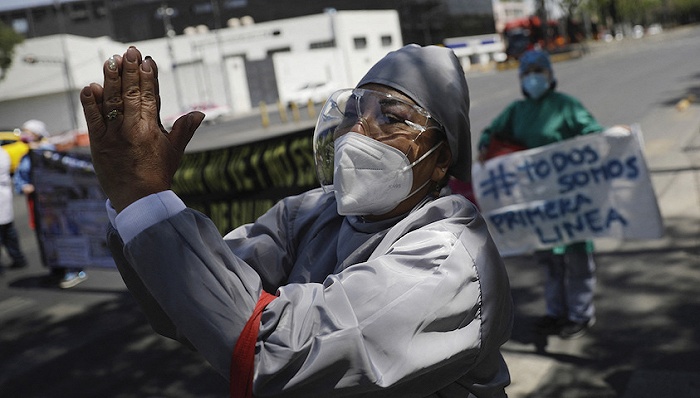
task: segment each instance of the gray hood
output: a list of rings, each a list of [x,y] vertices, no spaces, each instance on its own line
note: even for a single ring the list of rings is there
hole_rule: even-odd
[[[449,170],[451,175],[463,181],[471,181],[471,138],[469,114],[469,91],[462,67],[452,50],[443,47],[433,46],[422,47],[415,44],[410,44],[388,54],[374,65],[360,81],[357,87],[370,83],[382,84],[402,92],[430,113],[444,128],[452,154],[452,164]]]

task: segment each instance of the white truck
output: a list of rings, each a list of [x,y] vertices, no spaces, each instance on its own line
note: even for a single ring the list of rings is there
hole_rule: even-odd
[[[486,66],[494,62],[501,62],[506,61],[505,44],[500,34],[496,33],[489,34],[448,38],[444,39],[443,44],[454,51],[461,63],[464,70],[467,71],[471,69],[473,65]]]

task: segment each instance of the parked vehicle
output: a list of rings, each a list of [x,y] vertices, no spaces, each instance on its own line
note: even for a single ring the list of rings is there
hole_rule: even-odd
[[[193,104],[186,110],[178,114],[172,115],[165,117],[162,121],[164,128],[170,129],[176,120],[180,117],[192,111],[200,111],[206,115],[203,123],[211,124],[216,123],[231,114],[231,109],[227,106],[209,102],[202,102],[204,103]]]
[[[310,99],[315,104],[324,103],[332,93],[336,91],[338,87],[330,82],[311,82],[313,83],[308,83],[302,86],[294,92],[288,97],[287,103],[290,107],[293,104],[300,106],[307,105]]]
[[[553,54],[570,50],[570,43],[568,39],[560,33],[560,29],[559,22],[555,20],[548,20],[544,27],[538,16],[530,16],[510,21],[505,26],[503,32],[504,39],[507,43],[506,50],[506,54],[509,60],[517,60],[525,52],[534,48],[541,48]]]

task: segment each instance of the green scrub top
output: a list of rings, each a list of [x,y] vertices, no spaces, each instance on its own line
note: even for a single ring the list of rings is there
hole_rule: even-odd
[[[602,131],[603,127],[599,124],[585,107],[576,99],[568,95],[554,91],[551,91],[537,100],[528,98],[513,102],[483,131],[479,143],[479,148],[487,146],[492,135],[515,140],[529,148],[538,147],[581,135]]]

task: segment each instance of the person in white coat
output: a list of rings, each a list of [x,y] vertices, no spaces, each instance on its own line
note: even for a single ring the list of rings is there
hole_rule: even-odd
[[[21,249],[18,233],[14,225],[14,216],[12,182],[10,173],[11,161],[9,154],[4,149],[0,147],[0,245],[4,246],[9,256],[12,260],[10,268],[24,268],[27,264],[26,258]]]
[[[231,396],[330,397],[504,397],[510,377],[499,348],[510,338],[513,310],[507,273],[482,218],[472,203],[443,189],[450,175],[467,180],[471,165],[468,87],[461,66],[451,49],[410,45],[390,53],[372,67],[355,88],[338,91],[324,105],[314,135],[314,153],[321,187],[280,201],[255,222],[235,229],[222,238],[210,218],[187,207],[169,187],[185,147],[205,115],[195,111],[178,119],[169,133],[159,125],[157,64],[131,46],[124,55],[111,57],[104,65],[104,86],[94,83],[81,91],[81,100],[88,126],[95,170],[107,197],[111,224],[107,239],[122,277],[157,332],[197,349],[231,384]]]

